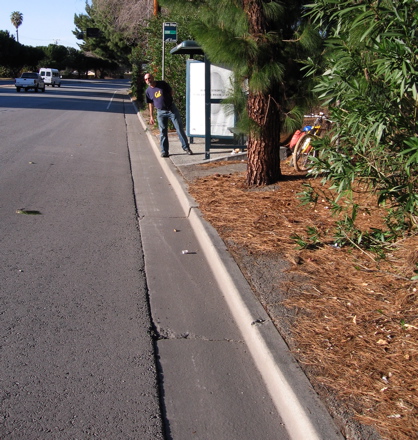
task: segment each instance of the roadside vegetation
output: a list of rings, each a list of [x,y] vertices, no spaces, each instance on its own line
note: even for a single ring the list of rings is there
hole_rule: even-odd
[[[418,111],[418,51],[416,29],[418,22],[418,11],[417,2],[408,0],[358,3],[345,7],[332,1],[325,0],[314,4],[309,14],[325,35],[325,65],[319,66],[313,62],[308,64],[309,74],[314,75],[321,72],[314,90],[323,104],[329,108],[334,127],[329,136],[317,146],[319,153],[311,174],[331,183],[331,187],[334,192],[330,201],[333,210],[344,210],[339,245],[351,244],[368,247],[384,247],[410,233],[416,233],[418,222],[418,139],[417,135]],[[388,207],[384,228],[373,228],[368,231],[362,231],[356,226],[357,204],[352,200],[353,190],[360,188],[376,195],[376,204]],[[336,203],[342,196],[349,198],[345,208]],[[309,188],[309,197],[317,197],[318,193]]]

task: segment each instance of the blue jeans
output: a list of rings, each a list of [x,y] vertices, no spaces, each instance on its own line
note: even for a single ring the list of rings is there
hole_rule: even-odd
[[[172,103],[171,110],[165,110],[157,109],[157,119],[160,131],[160,147],[161,153],[169,153],[168,128],[168,122],[170,118],[175,128],[183,149],[184,150],[188,149],[189,145],[187,137],[184,131],[182,123],[180,114],[175,104]]]

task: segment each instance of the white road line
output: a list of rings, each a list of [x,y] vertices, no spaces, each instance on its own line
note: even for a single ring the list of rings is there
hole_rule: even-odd
[[[109,103],[107,107],[107,109],[108,111],[113,101],[113,99],[115,95],[117,92],[118,91],[115,91],[112,96],[111,101],[110,99]]]

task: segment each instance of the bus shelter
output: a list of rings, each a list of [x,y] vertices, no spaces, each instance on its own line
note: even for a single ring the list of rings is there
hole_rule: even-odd
[[[216,148],[225,148],[227,145],[219,143],[213,144],[212,139],[229,140],[228,146],[234,145],[234,148],[244,149],[244,146],[239,146],[234,143],[235,136],[234,134],[235,118],[233,110],[226,112],[221,102],[226,96],[226,86],[232,74],[232,72],[219,66],[212,65],[201,47],[195,41],[189,40],[185,40],[170,51],[171,54],[185,54],[190,55],[187,66],[187,134],[191,139],[194,137],[205,137],[205,159],[210,159],[210,150]],[[204,55],[204,62],[194,60],[193,55]],[[203,103],[204,107],[203,118],[200,109]]]

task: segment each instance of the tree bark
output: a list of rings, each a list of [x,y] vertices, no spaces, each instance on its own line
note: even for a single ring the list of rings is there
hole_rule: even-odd
[[[276,97],[279,85],[276,90],[256,92],[250,90],[247,103],[247,112],[250,119],[255,124],[255,128],[251,129],[248,140],[247,184],[250,186],[268,185],[277,182],[281,178],[280,161],[280,149],[279,145],[280,137],[280,111],[278,101]],[[243,0],[243,5],[248,21],[250,35],[261,44],[264,40],[264,36],[268,31],[268,23],[263,10],[263,4],[262,0]],[[257,59],[253,59],[253,65],[257,67]]]
[[[281,178],[280,161],[280,149],[279,145],[280,137],[280,116],[277,108],[277,104],[271,95],[267,95],[262,93],[250,93],[248,98],[247,111],[249,116],[252,121],[256,122],[258,129],[250,133],[248,140],[247,151],[248,158],[247,163],[247,184],[250,186],[268,185],[277,182]]]

